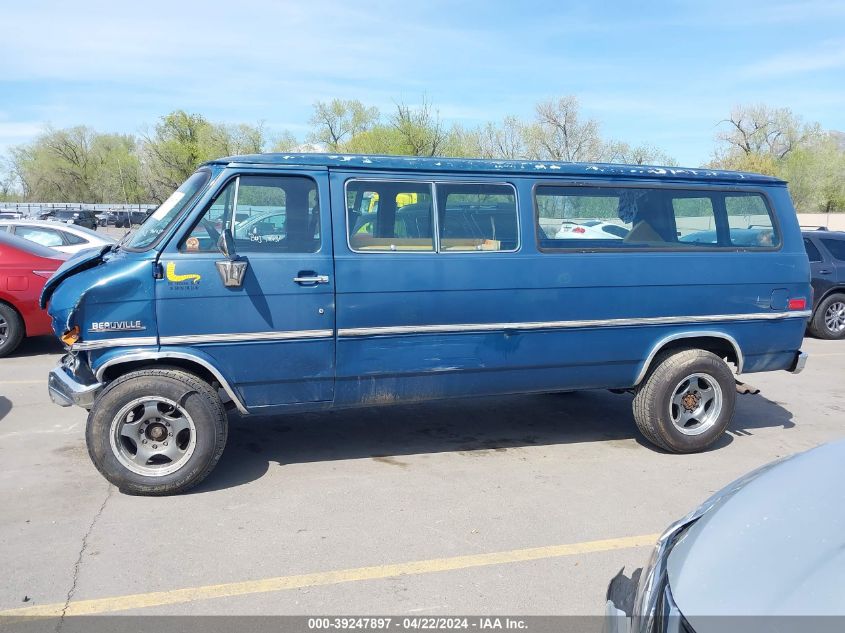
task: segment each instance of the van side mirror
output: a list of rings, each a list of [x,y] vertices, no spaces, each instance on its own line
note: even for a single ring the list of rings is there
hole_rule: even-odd
[[[237,255],[235,249],[235,244],[231,229],[227,228],[222,231],[218,240],[218,248],[228,260],[234,260]]]
[[[218,240],[218,248],[226,258],[226,260],[216,261],[215,264],[224,286],[229,287],[241,287],[248,267],[248,263],[246,259],[238,257],[235,251],[235,242],[232,234],[231,229],[226,228],[222,232]]]

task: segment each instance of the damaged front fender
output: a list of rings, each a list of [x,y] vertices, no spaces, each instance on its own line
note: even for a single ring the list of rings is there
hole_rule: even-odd
[[[71,259],[49,280],[40,300],[47,303],[54,331],[58,337],[75,326],[79,326],[80,338],[73,348],[92,349],[110,346],[113,339],[120,338],[125,346],[128,339],[139,338],[138,344],[157,343],[154,281],[151,256],[120,251],[113,252],[103,251],[85,252],[85,257]]]

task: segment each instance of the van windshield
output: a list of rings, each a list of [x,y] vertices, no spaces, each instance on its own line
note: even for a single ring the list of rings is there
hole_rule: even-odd
[[[128,235],[124,243],[127,248],[140,250],[145,249],[152,245],[165,230],[194,199],[207,183],[211,175],[209,170],[204,169],[196,172],[192,175],[152,213],[136,231]]]

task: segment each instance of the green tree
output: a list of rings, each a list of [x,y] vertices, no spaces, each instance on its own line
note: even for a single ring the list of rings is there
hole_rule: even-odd
[[[446,148],[447,140],[447,133],[439,117],[439,113],[425,96],[419,106],[411,106],[402,102],[396,103],[396,108],[389,120],[389,124],[396,132],[400,141],[400,153],[415,156],[433,156],[439,154]]]
[[[302,146],[293,133],[287,130],[284,130],[274,137],[270,143],[271,150],[269,151],[282,153],[289,152],[298,151]]]
[[[145,194],[140,184],[140,164],[135,151],[135,139],[130,135],[101,134],[83,125],[65,129],[48,128],[30,144],[15,148],[11,153],[15,172],[20,181],[24,197],[29,200],[69,202],[139,202]]]
[[[734,108],[729,118],[722,122],[722,128],[717,137],[718,146],[710,166],[728,169],[768,174],[787,180],[792,199],[798,212],[832,212],[845,211],[845,148],[838,133],[823,131],[817,123],[806,123],[787,108],[774,108],[759,104]]]
[[[201,114],[189,114],[181,110],[177,110],[161,118],[154,128],[152,134],[145,135],[142,150],[143,172],[147,189],[154,200],[161,202],[196,170],[197,165],[211,157],[206,152],[208,138],[212,136],[211,125]]]
[[[25,196],[29,199],[52,201],[86,201],[95,199],[93,184],[94,180],[95,164],[92,149],[93,141],[96,133],[90,128],[82,126],[58,130],[49,127],[31,144],[15,148],[12,155],[16,171],[20,177]]]
[[[788,181],[791,195],[796,208],[805,212],[825,213],[845,211],[845,153],[832,134],[823,135],[811,142],[794,149],[778,167],[777,174]]]
[[[244,124],[209,123],[199,129],[199,152],[201,156],[213,158],[238,155],[262,153],[267,141],[267,137],[262,122],[256,125]]]
[[[18,181],[13,162],[6,158],[0,158],[0,201],[16,201],[19,197],[19,193],[17,187]]]
[[[343,144],[340,151],[351,153],[397,155],[405,152],[404,139],[398,131],[389,125],[378,124],[353,136]]]

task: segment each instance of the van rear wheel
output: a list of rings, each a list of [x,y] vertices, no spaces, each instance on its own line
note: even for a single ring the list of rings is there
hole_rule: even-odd
[[[88,416],[86,435],[89,455],[100,473],[123,492],[141,495],[166,495],[184,492],[202,481],[216,465],[224,449],[227,435],[227,417],[217,392],[207,383],[191,373],[172,369],[148,369],[129,373],[112,382],[97,399]]]
[[[690,453],[702,451],[716,441],[725,431],[733,415],[736,397],[736,389],[733,373],[724,360],[709,351],[694,349],[670,353],[657,360],[653,369],[637,389],[633,402],[633,413],[638,428],[649,441],[661,448],[674,453]]]

